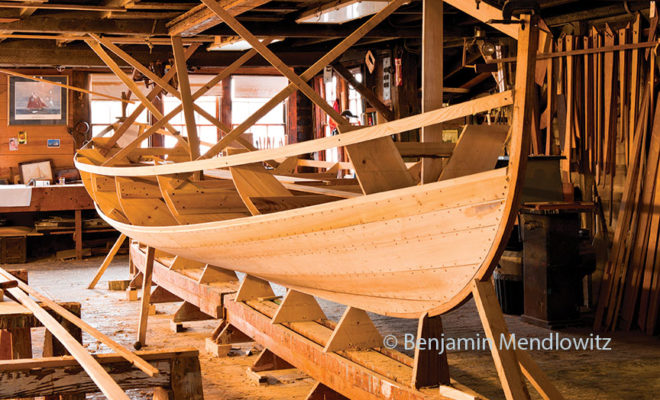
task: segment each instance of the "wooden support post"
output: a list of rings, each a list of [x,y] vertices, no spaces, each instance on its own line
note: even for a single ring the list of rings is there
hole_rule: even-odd
[[[173,317],[172,321],[176,323],[192,321],[199,321],[212,319],[214,318],[200,311],[199,307],[196,306],[188,302],[183,302],[183,304],[178,308]]]
[[[105,272],[112,261],[114,257],[121,247],[126,239],[126,235],[121,234],[117,240],[108,253],[93,279],[89,284],[88,289],[94,289],[94,288]]]
[[[148,247],[147,252],[147,258],[143,275],[141,308],[140,311],[137,342],[135,343],[135,347],[139,350],[142,346],[146,345],[146,341],[147,325],[149,313],[150,300],[151,286],[155,254],[155,248],[151,247]]]
[[[252,371],[257,372],[281,369],[285,369],[296,368],[286,361],[276,355],[271,351],[265,347],[259,355],[257,359],[251,367],[250,367]]]
[[[412,383],[413,387],[417,388],[450,384],[450,377],[446,351],[439,353],[437,349],[420,346],[415,346],[414,363],[413,370]],[[441,339],[443,332],[441,316],[429,317],[428,314],[423,314],[419,319],[417,335],[418,343],[422,340],[426,340],[427,344],[429,339]]]
[[[82,211],[78,209],[75,212],[75,231],[74,235],[76,260],[82,260],[83,256],[83,250],[82,227]]]
[[[45,333],[43,349],[43,357],[60,356],[64,356],[69,354],[62,344],[56,339],[52,335],[47,329]],[[82,344],[82,329],[71,322],[65,320],[61,316],[55,318],[78,342]],[[83,392],[78,394],[64,395],[45,396],[43,400],[83,400],[87,397]],[[79,303],[74,307],[67,307],[69,312],[70,312],[78,317],[81,315],[80,305]]]
[[[487,336],[491,342],[491,351],[500,380],[507,400],[517,400],[530,399],[515,352],[512,348],[508,349],[500,343],[504,340],[509,340],[510,336],[492,284],[490,281],[481,282],[476,279],[473,283],[473,294],[480,318]]]
[[[191,94],[190,85],[187,69],[186,60],[181,36],[172,36],[171,38],[174,57],[178,78],[181,101],[183,109],[186,126],[186,130],[190,147],[190,151],[191,161],[199,157],[200,153],[199,144],[200,146],[199,138],[197,132],[197,126],[195,120],[193,99]]]
[[[325,314],[322,310],[313,296],[289,289],[272,320],[272,324],[291,322],[310,321],[327,318]]]
[[[443,1],[424,0],[423,4],[422,49],[422,112],[433,110],[443,106],[443,42],[443,32],[444,28],[443,19]],[[443,160],[436,158],[422,158],[421,179],[422,184],[437,181],[442,170]],[[442,123],[422,128],[420,142],[441,142],[443,133]]]
[[[322,382],[316,382],[307,396],[305,400],[349,400],[349,398],[344,396],[321,383]]]
[[[257,299],[261,297],[271,297],[275,295],[269,282],[263,280],[250,275],[246,275],[236,295],[235,301],[239,302]]]
[[[333,332],[324,349],[324,352],[335,352],[343,350],[352,349],[378,347],[382,346],[383,341],[382,337],[366,312],[366,311],[349,306],[346,310]]]

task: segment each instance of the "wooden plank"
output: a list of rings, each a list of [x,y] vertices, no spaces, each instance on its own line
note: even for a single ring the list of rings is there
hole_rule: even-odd
[[[126,131],[137,119],[145,109],[145,107],[141,102],[136,108],[117,128],[109,140],[105,145],[106,148],[112,148]],[[185,56],[186,60],[191,57],[201,44],[202,43],[192,43],[185,51]],[[168,82],[176,75],[176,67],[172,66],[162,77],[162,81]],[[153,101],[162,91],[160,88],[155,86],[147,95],[147,99]]]
[[[59,356],[34,359],[12,360],[0,361],[0,397],[4,398],[14,396],[27,397],[50,396],[69,395],[80,393],[93,393],[98,391],[96,384],[78,364],[77,360],[71,356]],[[193,376],[197,374],[196,369],[180,362],[189,359],[198,362],[198,353],[196,349],[185,348],[168,351],[159,350],[137,352],[137,356],[149,361],[158,373],[151,376],[145,374],[125,360],[121,355],[114,353],[94,355],[92,359],[109,370],[119,386],[124,390],[133,389],[149,389],[155,387],[171,387],[174,374],[188,373]],[[175,400],[192,399],[201,400],[199,396],[190,395],[197,389],[190,387],[188,397],[179,397]]]
[[[381,114],[387,121],[391,121],[395,119],[394,114],[390,108],[383,104],[376,94],[362,83],[357,81],[351,72],[339,62],[333,62],[332,66],[336,72],[354,88],[359,94]]]
[[[107,160],[103,165],[111,165],[120,160],[135,149],[144,140],[148,138],[164,126],[166,122],[181,112],[183,106],[180,104],[166,115],[155,123],[148,129],[127,145],[117,153]],[[226,68],[194,93],[192,97],[195,100],[202,96],[221,81],[230,76],[245,63],[257,54],[256,50],[250,49]]]
[[[129,351],[109,337],[82,320],[76,315],[72,313],[64,307],[48,298],[21,281],[19,281],[19,287],[24,291],[39,301],[49,309],[55,312],[71,323],[79,327],[90,335],[104,344],[148,375],[153,376],[158,373],[156,369],[143,359]],[[0,268],[0,273],[6,277],[14,277],[4,269]]]
[[[422,99],[421,106],[423,112],[441,108],[443,103],[444,71],[443,67],[444,41],[444,20],[443,1],[423,0],[422,34]],[[421,184],[438,181],[443,167],[443,161],[431,158],[423,158],[421,166]],[[420,134],[420,142],[443,142],[443,124],[422,127]]]
[[[440,175],[439,180],[446,180],[494,169],[498,158],[503,152],[506,138],[509,131],[509,127],[505,125],[466,125],[461,134],[455,148],[452,156]]]
[[[294,72],[278,57],[265,45],[258,39],[227,11],[214,0],[202,0],[203,3],[217,15],[226,24],[242,38],[250,44],[255,50],[284,76],[314,103],[318,106],[331,118],[339,125],[339,129],[342,131],[342,126],[347,126],[351,124],[324,99],[317,93],[299,76]]]
[[[628,132],[631,133],[628,137],[628,145],[629,153],[626,159],[631,160],[633,157],[633,153],[634,139],[632,133],[636,132],[637,117],[638,107],[640,99],[639,91],[640,87],[640,50],[637,49],[633,50],[630,65],[630,90],[629,115]],[[632,28],[632,44],[636,44],[640,42],[642,37],[641,14],[637,13]]]
[[[574,110],[574,60],[573,56],[568,56],[566,60],[566,78],[565,82],[566,92],[566,122],[565,131],[562,133],[564,138],[563,143],[562,154],[565,158],[560,161],[562,175],[567,182],[571,182],[571,176],[570,172],[571,168],[572,158],[573,134],[574,130],[573,126],[574,120],[573,116]],[[565,38],[565,45],[567,50],[570,51],[574,49],[574,37],[568,34]]]
[[[144,226],[160,226],[177,225],[177,221],[169,211],[167,205],[163,200],[160,189],[154,178],[134,178],[116,177],[115,179],[117,190],[117,198],[124,214],[132,224]]]
[[[192,97],[187,69],[186,60],[181,36],[171,36],[174,59],[177,73],[181,102],[183,109],[190,152],[191,160],[198,158],[200,154],[200,141],[197,132],[197,125],[195,121],[194,106],[194,101]]]
[[[502,20],[503,18],[502,11],[486,3],[482,2],[477,3],[472,1],[458,0],[444,0],[445,2],[475,18],[483,22],[486,22],[492,20]],[[491,24],[492,27],[502,32],[515,39],[518,39],[519,32],[518,31],[518,24]]]
[[[146,345],[146,338],[148,318],[149,314],[150,302],[151,286],[153,273],[155,253],[155,248],[151,247],[147,247],[147,257],[143,274],[142,291],[142,295],[140,311],[136,346],[138,350],[142,346]]]
[[[508,91],[484,97],[421,114],[374,126],[367,127],[339,135],[289,145],[284,147],[257,151],[229,156],[168,165],[131,167],[103,167],[76,162],[76,167],[86,172],[116,176],[150,176],[191,172],[202,170],[234,166],[275,159],[282,159],[287,157],[319,151],[340,146],[353,144],[427,126],[486,111],[512,104],[513,100],[511,91]]]
[[[252,200],[253,197],[268,197],[272,196],[291,197],[294,195],[287,189],[270,173],[259,163],[255,163],[229,168],[237,191],[246,206],[253,216],[261,213]]]
[[[613,314],[613,303],[610,303],[609,299],[616,294],[615,275],[623,257],[625,248],[623,239],[627,234],[630,218],[633,211],[633,201],[641,164],[643,136],[643,128],[644,124],[637,124],[635,130],[635,138],[629,172],[627,172],[622,199],[613,240],[613,245],[608,263],[604,271],[594,321],[594,329],[601,329],[603,325],[604,316],[607,309],[610,321]],[[648,114],[648,100],[649,94],[645,93],[641,111],[640,120],[645,121]]]
[[[513,400],[530,399],[529,394],[523,378],[515,350],[506,348],[505,346],[500,345],[502,340],[510,340],[510,336],[492,284],[490,281],[481,282],[476,279],[473,283],[473,294],[479,315],[486,334],[491,341],[491,351],[495,364],[505,395],[508,400]]]
[[[355,168],[357,178],[364,194],[376,193],[411,186],[415,184],[392,140],[389,136],[357,144],[347,145],[346,149],[350,159]]]
[[[116,62],[113,60],[95,39],[84,40],[88,45],[111,70],[131,91],[152,114],[159,120],[163,118],[163,116],[159,109],[144,95],[135,82],[123,72]],[[175,129],[168,123],[164,126],[176,137],[180,137]]]
[[[303,81],[308,81],[324,68],[338,57],[365,35],[369,31],[380,23],[408,0],[393,0],[383,9],[368,20],[350,35],[344,39],[326,54],[301,74],[300,77]],[[230,132],[221,140],[215,145],[210,148],[201,158],[204,159],[210,158],[216,155],[275,107],[291,95],[295,90],[295,85],[289,84],[286,88],[281,91],[270,100],[263,106]]]
[[[120,235],[104,259],[101,265],[97,271],[94,277],[88,286],[88,289],[94,289],[94,288],[103,275],[114,258],[114,257],[121,247],[126,239],[126,235],[120,233]]]
[[[34,315],[69,352],[80,364],[91,379],[106,396],[108,398],[112,400],[129,400],[129,398],[121,388],[94,358],[87,351],[83,346],[79,343],[49,314],[33,300],[20,288],[5,289],[24,306],[30,310]],[[10,280],[4,275],[0,277],[0,282],[6,282]]]

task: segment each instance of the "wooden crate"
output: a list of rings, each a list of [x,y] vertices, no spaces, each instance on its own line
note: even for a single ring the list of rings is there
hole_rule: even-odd
[[[0,237],[0,263],[8,264],[15,263],[26,263],[26,236],[19,236],[17,237]]]

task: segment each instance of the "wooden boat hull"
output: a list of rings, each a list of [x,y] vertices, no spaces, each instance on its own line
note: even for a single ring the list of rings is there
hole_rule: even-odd
[[[439,314],[452,308],[464,301],[469,283],[490,273],[495,264],[489,254],[501,241],[502,224],[506,224],[506,198],[509,191],[506,168],[465,177],[270,214],[199,224],[164,226],[135,226],[117,221],[98,210],[103,218],[121,232],[139,242],[182,257],[253,275],[278,284],[333,301],[385,315],[415,318],[424,313]]]

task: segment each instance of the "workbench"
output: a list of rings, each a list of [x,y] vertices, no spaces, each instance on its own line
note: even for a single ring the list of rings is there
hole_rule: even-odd
[[[77,259],[82,259],[83,252],[82,231],[82,211],[95,209],[93,201],[82,184],[66,184],[64,185],[55,185],[40,187],[30,187],[31,193],[31,197],[29,200],[29,205],[17,206],[8,206],[0,207],[0,214],[22,213],[33,212],[44,212],[73,211],[75,215],[75,228],[73,234]],[[2,189],[11,189],[12,184]]]

